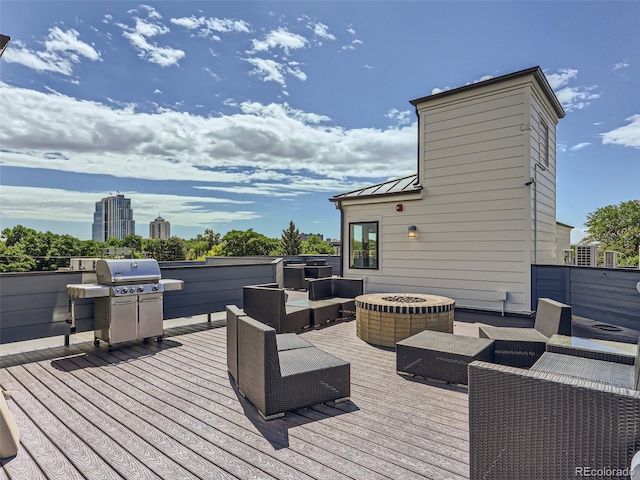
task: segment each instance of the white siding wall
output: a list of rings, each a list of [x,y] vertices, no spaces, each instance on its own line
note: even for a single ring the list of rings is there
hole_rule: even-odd
[[[511,312],[531,312],[530,283],[533,241],[533,186],[525,185],[533,176],[533,157],[537,159],[538,137],[537,127],[539,114],[548,116],[550,152],[550,169],[538,174],[537,242],[539,260],[549,261],[556,258],[555,202],[555,123],[538,102],[532,77],[523,77],[430,100],[418,105],[420,125],[419,179],[424,188],[417,199],[392,198],[344,201],[345,232],[350,221],[380,221],[380,270],[353,270],[344,265],[344,276],[366,277],[366,292],[419,292],[443,295],[454,298],[458,306],[500,311],[502,307],[499,292],[508,292],[505,310]],[[417,225],[417,239],[407,238],[408,225]],[[403,203],[403,212],[396,212],[396,203]],[[347,244],[343,258],[348,259]]]
[[[564,250],[567,250],[571,248],[571,244],[570,239],[572,227],[562,224],[556,224],[557,238],[557,264],[564,265]]]
[[[536,90],[532,89],[530,95],[530,160],[531,177],[535,178],[536,182],[531,188],[531,239],[532,243],[531,258],[531,263],[544,264],[557,264],[556,199],[556,118],[544,107]],[[548,128],[549,140],[548,165],[544,171],[537,166],[540,158],[542,118]]]

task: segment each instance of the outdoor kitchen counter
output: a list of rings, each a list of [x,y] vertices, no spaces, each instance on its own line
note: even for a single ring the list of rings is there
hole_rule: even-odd
[[[369,343],[394,348],[397,342],[414,335],[425,330],[453,333],[453,325],[455,302],[452,298],[425,294],[378,293],[362,295],[355,298],[356,308],[356,323],[357,337]]]

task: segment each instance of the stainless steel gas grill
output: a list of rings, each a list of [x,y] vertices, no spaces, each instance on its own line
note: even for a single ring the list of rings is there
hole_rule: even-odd
[[[161,273],[157,261],[153,259],[101,259],[96,262],[96,272],[97,284],[71,284],[66,286],[70,298],[94,298],[94,345],[99,346],[101,341],[107,342],[110,350],[113,344],[139,339],[146,339],[155,337],[158,342],[163,339],[163,295],[165,291],[182,289],[183,284],[182,280],[161,279]],[[71,313],[72,332],[75,326],[73,299]]]

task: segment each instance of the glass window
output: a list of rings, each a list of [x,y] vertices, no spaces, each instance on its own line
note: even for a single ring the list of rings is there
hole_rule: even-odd
[[[349,223],[349,268],[378,269],[378,243],[377,239],[378,231],[378,222],[365,222],[361,223]]]
[[[539,163],[547,168],[549,165],[549,131],[547,123],[542,119],[540,121],[540,131],[539,154]]]

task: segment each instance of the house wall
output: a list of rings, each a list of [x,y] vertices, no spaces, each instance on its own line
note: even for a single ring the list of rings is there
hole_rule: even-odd
[[[557,241],[557,252],[556,257],[558,265],[564,265],[564,250],[567,250],[571,248],[571,241],[570,239],[572,227],[564,224],[556,223]]]
[[[424,188],[417,200],[405,200],[403,212],[396,212],[395,207],[403,198],[398,197],[343,201],[344,229],[353,221],[380,221],[380,269],[376,271],[344,268],[345,275],[366,277],[366,292],[417,292],[444,295],[455,299],[457,306],[497,311],[502,309],[501,292],[507,292],[505,311],[531,313],[531,266],[534,244],[532,213],[537,204],[537,229],[535,241],[540,259],[546,262],[556,258],[555,201],[555,148],[551,146],[550,155],[554,168],[539,174],[537,199],[533,203],[532,185],[526,186],[532,176],[531,160],[538,147],[537,127],[539,112],[547,113],[538,100],[533,78],[529,76],[430,100],[417,105],[420,117],[419,146],[419,179]],[[550,146],[555,143],[555,117],[548,116]],[[417,225],[417,239],[408,239],[407,232],[408,225]],[[345,249],[344,256],[348,262],[348,253]]]
[[[546,105],[536,84],[527,87],[525,91],[528,97],[530,115],[528,128],[530,133],[529,140],[530,162],[529,161],[530,176],[534,181],[530,186],[531,220],[530,230],[532,246],[530,250],[532,264],[557,264],[556,181],[556,131],[557,117]],[[542,135],[543,121],[548,129],[549,142],[548,155],[548,165],[540,164],[540,156],[544,147],[541,143]]]

